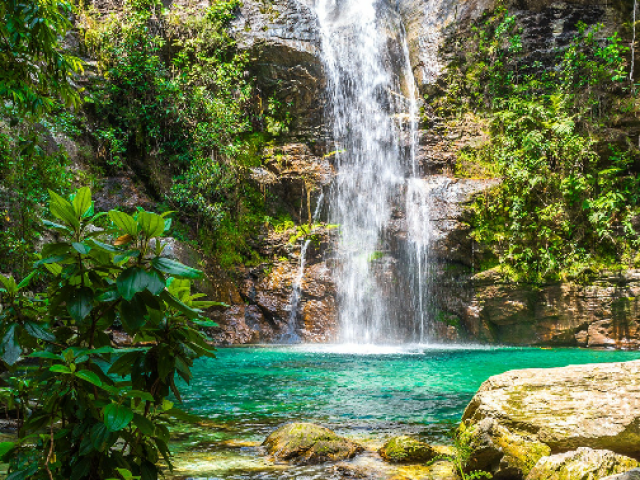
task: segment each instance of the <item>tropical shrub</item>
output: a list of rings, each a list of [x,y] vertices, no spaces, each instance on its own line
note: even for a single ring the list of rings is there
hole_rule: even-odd
[[[190,294],[189,280],[201,277],[203,273],[163,256],[164,241],[172,222],[167,217],[139,209],[133,216],[117,210],[95,214],[89,188],[80,189],[68,200],[52,192],[49,207],[51,219],[43,222],[58,239],[44,245],[35,270],[19,282],[1,275],[0,354],[2,377],[9,385],[11,407],[19,423],[18,440],[0,443],[0,456],[10,464],[8,480],[31,479],[79,480],[138,477],[144,480],[156,479],[161,474],[160,459],[171,469],[171,454],[168,447],[170,420],[188,417],[167,398],[171,393],[179,402],[180,392],[176,385],[176,376],[189,383],[194,360],[202,356],[214,357],[213,349],[198,328],[216,325],[202,316],[202,310],[217,303],[199,300],[200,295]],[[34,294],[28,291],[31,278],[44,269],[49,277],[46,292]],[[131,347],[121,348],[109,337],[113,330],[122,330],[132,338]]]

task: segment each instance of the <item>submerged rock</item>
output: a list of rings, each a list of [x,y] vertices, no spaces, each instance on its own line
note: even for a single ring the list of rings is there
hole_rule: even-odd
[[[541,458],[528,475],[525,480],[599,480],[606,476],[625,472],[639,465],[637,461],[625,456],[606,450],[596,450],[589,448],[578,448],[577,450]]]
[[[500,452],[498,438],[516,436],[523,438],[523,442],[537,441],[548,446],[552,453],[573,450],[582,447],[610,450],[617,453],[636,457],[640,455],[640,404],[637,400],[640,390],[640,360],[622,363],[578,365],[560,368],[516,370],[492,377],[484,382],[464,412],[463,421],[467,427],[487,434],[494,447],[488,446],[483,455],[494,455],[493,463],[508,454],[507,450]],[[491,428],[485,425],[491,422]]]
[[[309,464],[350,459],[365,449],[358,444],[338,435],[334,432],[324,427],[310,423],[292,423],[280,427],[267,438],[263,444],[267,449],[268,453],[276,460],[285,460],[300,464]]]
[[[425,463],[430,461],[440,454],[430,445],[407,436],[400,436],[390,439],[379,451],[380,455],[388,462],[399,463]]]
[[[440,460],[426,466],[410,466],[399,469],[398,474],[391,478],[391,480],[460,480],[455,464],[453,462],[445,460]]]

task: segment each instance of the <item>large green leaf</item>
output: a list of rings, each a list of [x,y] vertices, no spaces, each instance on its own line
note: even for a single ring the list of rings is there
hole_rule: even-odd
[[[102,382],[96,373],[86,370],[76,371],[75,376],[84,380],[97,386],[102,386]]]
[[[64,222],[69,226],[74,229],[78,229],[80,225],[78,218],[76,218],[75,212],[73,208],[70,203],[68,207],[61,205],[57,203],[52,203],[50,206],[50,210],[53,215]]]
[[[160,273],[152,270],[146,273],[148,277],[148,283],[146,289],[154,295],[158,295],[166,288],[166,283],[164,279]]]
[[[0,460],[10,451],[15,447],[15,443],[13,442],[0,442]]]
[[[96,423],[92,428],[90,436],[94,447],[97,451],[102,451],[109,446],[109,440],[112,433],[105,424]]]
[[[175,367],[175,357],[168,354],[164,354],[159,356],[157,366],[158,364],[158,374],[160,378],[164,381],[168,375],[174,371]]]
[[[134,237],[137,236],[137,224],[135,220],[129,215],[123,212],[113,210],[108,213],[108,215],[111,221],[122,231]]]
[[[120,293],[116,290],[109,290],[105,292],[98,296],[96,300],[100,302],[111,302],[120,299],[121,297]]]
[[[102,250],[111,253],[122,253],[123,250],[120,249],[116,247],[102,242],[95,239],[91,239],[90,241],[97,247]]]
[[[103,409],[104,423],[110,431],[119,431],[127,427],[132,421],[134,414],[127,406],[115,404],[110,404]]]
[[[143,416],[139,414],[134,414],[133,422],[138,428],[142,434],[149,436],[154,435],[155,429],[154,424],[150,420]]]
[[[16,340],[15,335],[16,326],[14,323],[7,331],[5,335],[0,343],[0,350],[2,353],[2,359],[9,365],[14,365],[18,360],[22,352],[22,348],[18,344]]]
[[[164,291],[159,296],[170,306],[180,311],[184,314],[191,319],[197,318],[201,316],[201,312],[193,309],[188,306],[172,295],[168,291]]]
[[[138,267],[131,267],[121,273],[116,282],[118,291],[123,298],[127,301],[131,301],[135,294],[146,289],[149,282],[149,278],[144,270]]]
[[[87,287],[86,287],[75,290],[67,301],[67,309],[72,318],[78,322],[80,322],[93,310],[93,291]]]
[[[154,399],[152,395],[148,392],[146,392],[138,390],[130,390],[122,393],[123,396],[129,398],[137,398],[143,400],[152,402]]]
[[[195,279],[202,278],[203,274],[201,271],[187,266],[179,262],[161,257],[155,257],[151,263],[156,269],[164,273],[177,277]]]
[[[24,323],[24,327],[28,334],[35,338],[46,341],[51,342],[55,341],[55,336],[40,325],[31,321],[27,321]]]
[[[161,236],[164,232],[165,228],[165,221],[163,217],[154,213],[144,211],[139,213],[137,218],[143,231],[146,235],[148,239],[149,238]]]
[[[61,373],[68,374],[72,373],[70,369],[70,368],[65,365],[59,364],[57,364],[50,367],[49,370],[54,373]]]
[[[77,242],[73,242],[75,243],[72,243],[72,247],[79,253],[84,255],[88,254],[91,249],[91,247],[82,243]]]
[[[32,464],[25,468],[17,471],[15,471],[6,477],[5,480],[25,480],[29,478],[37,472],[38,468],[38,464]]]
[[[26,287],[30,283],[31,279],[35,276],[37,272],[35,271],[33,271],[18,284],[17,287],[19,289]]]
[[[91,190],[87,187],[82,187],[77,191],[73,200],[73,205],[75,213],[78,217],[82,216],[90,209],[92,205],[91,198]]]
[[[66,260],[71,257],[62,255],[58,255],[56,256],[50,257],[39,260],[35,262],[34,267],[37,268],[43,265],[52,264],[58,263]]]
[[[109,374],[124,376],[131,372],[132,365],[136,364],[140,358],[144,353],[140,351],[134,351],[132,352],[126,352],[116,360],[112,364],[108,371]]]
[[[157,272],[148,272],[138,267],[131,267],[124,271],[117,280],[117,287],[120,294],[126,301],[131,301],[135,294],[147,290],[153,294],[157,295],[164,290],[165,286],[164,278]]]
[[[58,355],[48,351],[39,351],[37,352],[32,353],[28,356],[31,358],[40,358],[56,360],[60,361],[64,360],[64,356]]]
[[[43,224],[46,226],[63,234],[71,234],[74,232],[66,226],[62,225],[46,220],[42,220]]]
[[[202,327],[209,328],[216,327],[220,326],[217,323],[212,320],[200,320],[196,319],[192,321],[198,325]]]
[[[123,300],[120,305],[120,311],[121,319],[124,329],[130,334],[134,334],[146,323],[145,316],[147,313],[147,308],[143,300],[140,295],[136,295],[129,301]]]

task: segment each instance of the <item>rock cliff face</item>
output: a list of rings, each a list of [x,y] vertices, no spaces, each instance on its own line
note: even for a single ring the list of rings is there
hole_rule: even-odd
[[[456,180],[452,177],[457,153],[463,148],[483,141],[485,126],[475,123],[475,118],[458,119],[453,125],[440,118],[425,105],[425,119],[419,134],[418,158],[423,172],[436,187],[432,189],[432,213],[434,236],[430,252],[436,264],[433,285],[434,301],[441,317],[457,325],[453,334],[450,328],[436,327],[435,332],[446,339],[466,335],[467,340],[495,343],[568,345],[598,347],[637,348],[640,339],[637,272],[598,275],[586,284],[517,285],[504,283],[491,271],[473,275],[483,264],[485,253],[483,246],[472,241],[465,206],[473,196],[494,185],[497,181]],[[465,53],[456,51],[456,39],[467,34],[470,23],[496,7],[492,0],[438,1],[401,0],[398,7],[406,26],[411,60],[419,91],[430,96],[437,95],[441,86],[439,76],[448,62]],[[619,28],[622,20],[620,6],[591,0],[543,1],[512,0],[505,3],[522,29],[523,50],[531,61],[549,62],[554,50],[567,44],[575,33],[579,22],[588,24],[603,23],[605,35]]]
[[[426,117],[418,133],[417,157],[431,201],[432,243],[429,250],[434,261],[433,293],[437,308],[450,323],[436,323],[434,333],[443,340],[462,339],[494,343],[574,345],[594,347],[640,347],[640,272],[602,276],[588,285],[562,284],[535,286],[505,284],[489,272],[473,275],[483,259],[483,248],[471,240],[466,208],[473,198],[500,180],[455,179],[452,174],[458,150],[483,140],[483,126],[463,119],[453,129],[424,105]],[[326,98],[319,28],[309,0],[244,0],[231,27],[240,47],[251,54],[251,75],[256,77],[262,97],[274,96],[284,104],[289,104],[293,122],[290,133],[281,144],[264,149],[264,166],[252,172],[252,179],[300,225],[310,221],[320,196],[336,174],[327,153]],[[279,235],[265,234],[254,240],[258,250],[278,262],[239,270],[233,276],[209,264],[210,281],[200,288],[232,306],[217,315],[221,328],[216,337],[220,343],[249,343],[279,341],[292,331],[303,341],[331,341],[337,333],[337,310],[330,264],[331,237],[327,231],[318,232],[319,244],[310,245],[303,279],[298,282],[302,238],[291,244],[291,231]],[[455,38],[466,33],[469,23],[495,7],[495,0],[400,0],[389,3],[393,15],[398,15],[404,25],[419,98],[436,93],[441,72],[455,54]],[[581,20],[587,23],[602,22],[610,28],[619,23],[619,15],[611,5],[597,0],[508,0],[508,5],[523,30],[523,46],[532,59],[544,62],[553,48],[567,43]],[[394,277],[394,246],[406,240],[406,219],[401,207],[389,228],[388,251],[377,260],[384,279]],[[129,179],[113,179],[114,185],[127,193],[122,196],[138,199],[145,196]],[[177,0],[164,3],[166,7],[202,10],[209,1]],[[121,6],[118,0],[93,0],[95,8],[106,13]],[[299,302],[295,302],[296,316],[291,314],[291,296],[299,282],[302,286]],[[402,294],[402,279],[396,279],[399,286],[389,289],[388,295]],[[106,194],[100,198],[106,207],[113,198]]]
[[[300,279],[300,260],[301,244],[290,242],[291,236],[296,234],[295,230],[283,232],[279,235],[272,235],[262,241],[262,253],[269,256],[278,255],[280,260],[274,263],[238,271],[235,282],[230,282],[229,298],[230,308],[218,314],[216,319],[221,326],[220,331],[214,333],[214,338],[222,344],[271,343],[275,342],[286,343],[291,341],[316,342],[329,342],[336,339],[337,331],[337,315],[335,297],[335,285],[322,254],[330,247],[329,232],[320,226],[310,232],[312,236],[306,251],[306,263],[303,275]],[[299,298],[294,295],[296,288],[299,293]]]
[[[325,81],[319,56],[320,40],[316,16],[304,2],[299,0],[275,0],[271,1],[249,0],[243,2],[238,15],[232,25],[232,34],[237,38],[239,47],[248,50],[251,55],[251,67],[260,85],[265,91],[274,92],[277,98],[285,104],[290,104],[296,134],[316,139],[322,136]]]
[[[452,275],[442,287],[440,298],[443,308],[458,315],[470,338],[492,343],[559,345],[593,347],[640,348],[640,271],[630,270],[625,272],[600,276],[588,285],[565,283],[536,286],[504,283],[489,271],[473,276],[467,273]]]
[[[637,272],[603,276],[586,285],[562,284],[536,286],[505,284],[490,272],[472,275],[483,259],[483,247],[472,241],[465,207],[479,194],[500,180],[455,179],[451,174],[458,150],[483,140],[483,126],[464,120],[452,129],[426,108],[426,122],[420,127],[417,154],[431,200],[432,243],[429,251],[435,263],[434,298],[437,309],[454,324],[435,324],[434,334],[444,340],[464,339],[491,343],[542,344],[627,348],[640,346],[640,313],[638,306],[640,283]],[[323,115],[325,83],[319,53],[321,47],[317,21],[307,1],[277,0],[271,2],[245,1],[233,26],[241,46],[252,52],[255,72],[266,90],[278,84],[278,95],[294,105],[294,143],[273,150],[266,168],[254,173],[258,180],[290,204],[310,194],[306,213],[299,211],[299,220],[306,220],[319,192],[330,183],[334,171],[322,154],[326,152],[326,127]],[[495,7],[495,0],[399,0],[395,5],[405,28],[411,63],[420,95],[435,93],[443,68],[455,56],[455,36],[465,35],[470,23]],[[296,274],[295,261],[275,265],[270,273],[259,269],[247,269],[238,293],[249,305],[236,304],[227,314],[224,342],[268,341],[277,339],[289,314],[287,304]],[[603,21],[607,30],[619,25],[619,12],[610,5],[594,0],[539,1],[511,0],[507,3],[523,30],[523,47],[533,61],[546,61],[553,49],[568,43],[580,21],[590,24]],[[334,338],[337,327],[336,308],[331,271],[320,257],[309,270],[310,277],[319,276],[330,297],[315,297],[304,288],[300,332],[317,332],[309,337],[319,341]],[[394,256],[395,245],[406,240],[406,221],[401,207],[389,229],[388,251],[377,262],[383,280],[393,273],[399,259]],[[402,295],[402,281],[390,288],[388,295]],[[310,278],[309,285],[318,283]]]

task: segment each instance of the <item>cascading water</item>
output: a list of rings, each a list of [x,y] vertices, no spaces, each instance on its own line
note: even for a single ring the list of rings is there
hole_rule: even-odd
[[[338,247],[336,274],[342,342],[374,343],[425,339],[425,315],[420,271],[411,300],[414,317],[409,339],[405,329],[398,328],[402,309],[393,293],[394,274],[379,260],[388,253],[388,229],[400,192],[410,190],[409,200],[416,198],[412,184],[421,180],[406,181],[418,175],[415,157],[417,107],[414,94],[415,87],[403,27],[396,13],[384,2],[373,0],[317,0],[316,8],[322,35],[322,53],[328,82],[330,106],[327,116],[333,124],[333,135],[337,176],[330,193],[329,221],[340,225],[340,239]],[[423,208],[409,219],[409,237],[404,255],[414,269],[424,270],[428,236],[422,231],[418,232],[428,216]]]
[[[301,247],[300,256],[300,262],[297,276],[292,286],[292,291],[288,307],[289,311],[288,328],[287,332],[279,340],[284,343],[296,343],[300,341],[300,336],[297,331],[298,309],[301,300],[306,261],[307,250],[312,240],[307,237]],[[317,221],[325,195],[321,194],[319,198],[313,215],[310,221],[310,227]]]

